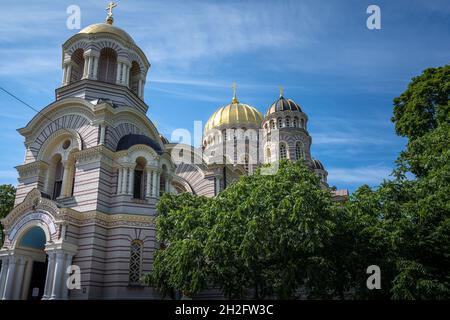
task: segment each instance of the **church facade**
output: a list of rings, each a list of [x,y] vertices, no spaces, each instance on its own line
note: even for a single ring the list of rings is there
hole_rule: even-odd
[[[276,162],[280,159],[303,160],[321,179],[323,186],[327,187],[327,172],[322,164],[311,156],[310,149],[312,140],[307,130],[308,118],[300,106],[280,93],[280,97],[269,107],[264,115],[255,108],[238,101],[235,93],[230,103],[218,109],[205,124],[202,146],[197,148],[171,143],[159,133],[152,121],[145,115],[148,108],[144,100],[144,90],[150,63],[144,53],[127,32],[113,25],[111,12],[106,22],[88,26],[63,43],[62,86],[56,89],[56,99],[35,116],[26,126],[18,130],[25,140],[25,162],[16,167],[19,175],[14,209],[1,221],[4,227],[4,243],[1,249],[0,299],[124,299],[159,298],[158,292],[141,284],[140,277],[151,270],[153,254],[161,246],[156,239],[154,221],[158,199],[164,193],[179,193],[184,192],[213,197],[242,175],[249,174],[261,164]],[[81,276],[80,289],[69,290],[67,281],[76,266]]]

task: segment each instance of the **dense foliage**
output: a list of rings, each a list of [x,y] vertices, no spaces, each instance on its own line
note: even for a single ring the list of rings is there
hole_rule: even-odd
[[[13,209],[15,198],[16,189],[12,185],[2,184],[4,185],[0,185],[0,219],[6,217],[7,214]],[[0,245],[4,244],[3,243],[3,227],[0,222]]]
[[[250,177],[244,177],[211,200],[187,194],[163,196],[158,204],[157,235],[163,246],[156,254],[152,272],[144,279],[165,294],[176,292],[193,295],[208,287],[219,288],[229,299],[246,297],[291,299],[302,295],[309,298],[406,299],[450,299],[450,65],[439,68],[428,69],[420,76],[414,78],[404,93],[394,100],[394,123],[398,134],[408,138],[408,144],[399,156],[392,180],[383,182],[376,190],[363,185],[344,203],[333,202],[329,191],[321,187],[318,178],[301,162],[283,162],[275,175],[262,175],[260,171]],[[368,290],[366,286],[366,267],[377,264],[381,270],[381,290]]]

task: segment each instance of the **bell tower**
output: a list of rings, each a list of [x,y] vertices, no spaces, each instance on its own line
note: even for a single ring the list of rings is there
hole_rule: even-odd
[[[62,66],[63,74],[61,87],[56,90],[56,99],[60,100],[69,97],[81,97],[91,102],[101,99],[117,107],[123,106],[132,107],[145,113],[148,107],[144,102],[144,91],[147,73],[150,67],[150,63],[143,52],[126,31],[114,25],[113,9],[118,5],[111,1],[107,7],[106,22],[89,25],[67,40],[62,46],[63,56]]]

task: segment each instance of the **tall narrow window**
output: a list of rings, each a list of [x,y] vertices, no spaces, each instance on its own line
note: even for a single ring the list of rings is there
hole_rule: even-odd
[[[99,81],[111,83],[116,83],[117,61],[117,53],[113,49],[109,48],[103,48],[100,53],[98,71],[98,77]]]
[[[55,175],[55,179],[53,191],[53,199],[54,199],[58,198],[61,194],[62,185],[63,179],[63,167],[61,161],[60,161],[56,164]]]
[[[132,92],[136,94],[137,95],[139,95],[139,79],[140,69],[139,64],[135,61],[133,61],[132,64],[130,71],[129,80],[129,86]]]
[[[283,143],[281,143],[280,146],[280,151],[279,149],[280,155],[280,159],[286,159],[287,157],[287,152],[286,145]]]
[[[85,62],[83,49],[78,49],[73,52],[73,53],[71,57],[72,65],[70,83],[72,83],[81,80],[83,76],[84,66]]]
[[[281,117],[277,119],[278,124],[278,128],[281,128],[282,126],[282,118]]]
[[[276,129],[276,124],[274,120],[271,120],[271,129]]]
[[[305,120],[303,119],[301,119],[301,128],[305,129]]]
[[[285,121],[285,125],[286,127],[290,127],[290,117],[286,117]]]
[[[139,285],[140,283],[141,276],[142,272],[142,254],[143,246],[142,241],[138,240],[133,240],[131,243],[130,255],[129,276],[129,284],[132,285]]]
[[[302,142],[298,141],[296,143],[296,160],[304,159],[305,157],[304,150]]]
[[[145,179],[144,170],[146,165],[146,161],[144,158],[140,157],[136,160],[136,165],[134,171],[134,173],[133,198],[138,199],[145,199]]]
[[[293,122],[293,127],[298,127],[298,118],[296,117],[294,117]]]

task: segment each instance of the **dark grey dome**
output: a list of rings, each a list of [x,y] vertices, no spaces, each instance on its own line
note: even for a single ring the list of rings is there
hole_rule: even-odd
[[[119,140],[119,141],[117,145],[116,151],[126,150],[133,146],[134,145],[141,144],[146,145],[150,147],[155,150],[158,154],[162,154],[162,150],[158,143],[149,137],[144,135],[134,134],[129,134],[124,136]]]
[[[313,169],[316,169],[325,170],[323,165],[319,160],[315,159],[312,160],[313,164]]]
[[[266,116],[279,111],[295,111],[302,112],[301,107],[291,99],[286,99],[282,96],[280,96],[280,98],[272,104],[269,108],[266,113]]]

